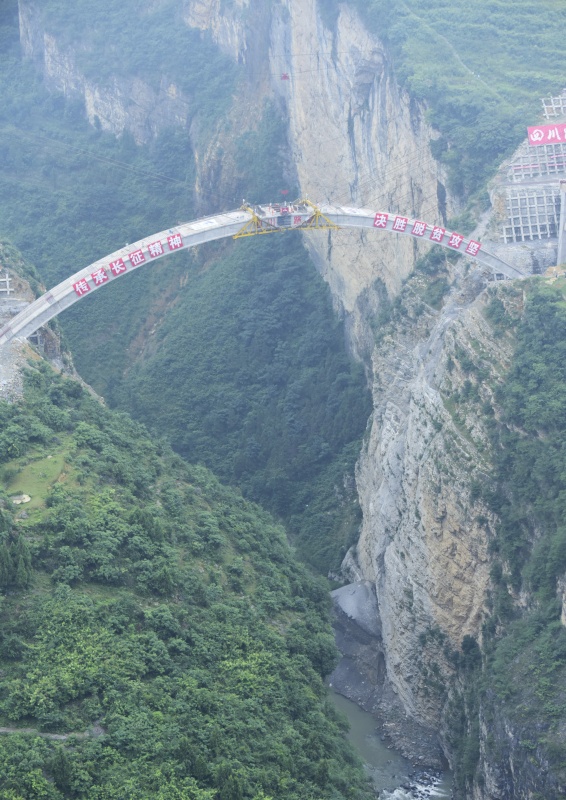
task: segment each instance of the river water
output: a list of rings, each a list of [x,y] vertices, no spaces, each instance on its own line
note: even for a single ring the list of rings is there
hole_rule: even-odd
[[[389,749],[379,736],[375,720],[372,715],[362,710],[354,703],[334,691],[331,687],[330,692],[336,707],[347,716],[350,726],[349,739],[360,757],[364,762],[366,770],[381,800],[425,800],[425,798],[444,798],[448,800],[451,796],[451,774],[417,769],[413,768],[410,762],[393,749]]]

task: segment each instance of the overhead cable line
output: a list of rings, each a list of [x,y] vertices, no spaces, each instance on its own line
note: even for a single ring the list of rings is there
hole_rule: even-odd
[[[172,183],[187,186],[186,181],[182,181],[165,175],[136,167],[114,158],[96,155],[90,150],[83,149],[62,141],[21,129],[11,125],[11,128],[0,128],[0,135],[23,135],[29,138],[74,151],[87,156],[95,160],[115,166],[137,174]]]

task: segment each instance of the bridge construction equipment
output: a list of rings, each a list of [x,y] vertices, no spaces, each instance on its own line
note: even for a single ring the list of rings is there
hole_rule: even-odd
[[[287,204],[273,204],[243,205],[240,209],[194,220],[144,238],[96,261],[67,278],[33,302],[0,329],[0,346],[16,338],[24,338],[29,336],[69,306],[120,276],[169,254],[211,241],[232,236],[236,239],[253,235],[300,230],[355,228],[375,229],[415,238],[445,247],[481,263],[497,274],[514,279],[528,277],[486,250],[481,243],[439,226],[386,211],[331,205],[316,205],[304,199]]]

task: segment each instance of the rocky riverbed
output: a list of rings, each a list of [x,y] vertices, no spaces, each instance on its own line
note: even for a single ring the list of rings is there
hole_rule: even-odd
[[[397,749],[416,767],[442,769],[444,765],[444,757],[436,734],[407,715],[386,672],[379,608],[372,583],[368,581],[359,581],[332,591],[336,643],[342,657],[330,679],[334,690],[348,698],[379,721],[380,733],[386,742],[394,743]]]

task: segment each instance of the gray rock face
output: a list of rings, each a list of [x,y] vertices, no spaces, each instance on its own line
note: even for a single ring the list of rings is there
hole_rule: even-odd
[[[67,96],[80,96],[84,98],[87,116],[91,125],[98,124],[104,130],[120,136],[125,130],[130,131],[138,144],[146,143],[156,136],[160,131],[169,127],[186,127],[190,121],[190,109],[188,100],[175,84],[163,78],[157,91],[138,78],[123,79],[113,78],[109,84],[103,85],[88,79],[79,69],[76,63],[76,53],[71,49],[62,49],[55,34],[43,28],[41,9],[33,0],[20,0],[19,7],[20,29],[20,39],[24,56],[38,64],[43,73],[48,87]]]
[[[551,768],[542,746],[534,744],[542,733],[526,720],[520,725],[512,723],[502,712],[494,694],[480,713],[480,762],[479,773],[483,777],[482,785],[474,785],[473,800],[537,800],[541,798],[548,800],[562,800],[566,795],[566,785],[558,780],[555,769]]]
[[[316,0],[285,0],[267,13],[261,0],[238,0],[230,5],[217,0],[190,0],[184,6],[184,18],[189,26],[209,31],[222,50],[254,72],[253,91],[242,90],[231,112],[228,133],[219,130],[196,157],[198,184],[227,182],[234,129],[253,129],[266,100],[278,107],[287,121],[287,144],[301,192],[316,200],[373,207],[441,224],[446,210],[438,205],[439,185],[444,183],[443,171],[430,154],[429,141],[436,135],[426,121],[425,110],[398,87],[386,52],[380,41],[366,30],[354,9],[342,4],[332,30],[322,16]],[[423,712],[418,695],[412,689],[413,659],[419,632],[431,623],[459,626],[463,620],[451,621],[447,586],[429,572],[430,550],[411,533],[416,516],[405,516],[406,507],[426,506],[427,483],[418,480],[419,468],[428,450],[431,427],[441,411],[441,399],[423,383],[416,383],[422,357],[414,339],[400,338],[385,351],[375,351],[371,319],[389,297],[395,297],[427,244],[378,232],[325,232],[310,234],[306,244],[331,290],[338,310],[344,313],[351,349],[363,358],[376,376],[374,391],[376,410],[371,438],[361,458],[358,480],[365,518],[357,560],[358,574],[378,589],[379,603],[368,583],[340,596],[344,626],[352,625],[365,642],[350,667],[367,671],[381,687],[379,703],[390,708],[389,722],[396,714],[429,731],[439,712],[431,699]],[[90,121],[118,135],[128,129],[139,143],[147,141],[162,127],[191,125],[191,109],[174,84],[163,79],[158,92],[136,78],[113,80],[103,86],[88,79],[77,68],[76,52],[61,47],[55,32],[42,29],[41,10],[33,0],[19,0],[23,52],[41,66],[48,85],[68,95],[83,95]],[[432,509],[438,531],[450,530],[452,507]],[[476,594],[463,579],[462,592],[470,594],[464,615],[477,615],[481,585]],[[437,620],[428,597],[442,584],[443,617]],[[415,626],[408,605],[411,591],[422,622]],[[385,545],[399,524],[403,534],[393,547]],[[471,570],[461,545],[462,571]],[[440,324],[433,345],[438,350],[443,328]],[[393,381],[385,395],[378,382]],[[454,201],[447,196],[448,214],[456,210]],[[427,409],[419,416],[413,412],[421,402]],[[371,689],[364,702],[371,705]]]
[[[344,657],[331,678],[335,688],[382,718],[384,732],[413,760],[439,766],[441,758],[439,735],[447,687],[454,676],[449,651],[459,648],[465,634],[479,638],[490,569],[486,534],[496,519],[472,494],[474,479],[489,472],[489,441],[480,408],[509,363],[513,344],[510,338],[497,339],[484,315],[483,277],[472,271],[456,284],[440,312],[420,301],[418,278],[402,286],[428,245],[388,234],[326,231],[311,234],[305,242],[331,290],[337,310],[344,314],[351,350],[364,360],[372,384],[374,411],[357,469],[357,487],[364,516],[358,544],[344,560],[343,571],[352,583],[334,592],[336,638]],[[189,26],[210,32],[222,50],[248,69],[254,83],[241,91],[229,115],[228,131],[217,130],[196,157],[198,186],[231,184],[234,130],[254,130],[267,100],[286,118],[290,177],[310,199],[377,208],[441,224],[459,208],[448,194],[446,210],[437,199],[445,181],[441,168],[431,157],[429,141],[437,136],[426,121],[426,109],[412,102],[396,83],[387,53],[378,38],[368,32],[353,9],[341,4],[332,30],[326,23],[315,0],[283,0],[268,11],[263,0],[186,0],[183,17]],[[31,0],[19,0],[23,52],[40,65],[50,86],[65,93],[83,95],[90,120],[117,135],[128,129],[138,142],[147,142],[164,127],[193,125],[190,104],[171,80],[162,79],[158,92],[134,77],[99,85],[79,73],[73,52],[61,49],[54,32],[42,30],[40,8]],[[528,766],[519,766],[518,734],[501,722],[496,728],[485,723],[484,739],[493,734],[508,746],[510,771],[499,774],[486,755],[482,755],[486,789],[475,800],[512,797],[509,780]],[[540,272],[552,261],[553,245],[501,247],[501,256],[518,266]],[[403,316],[377,343],[372,325],[386,301],[402,294]],[[484,382],[471,378],[465,367],[466,359],[482,366],[488,377]],[[477,393],[477,403],[456,403],[455,398],[470,382]],[[566,582],[560,590],[566,609]]]
[[[482,311],[482,297],[470,302],[455,292],[439,314],[423,315],[394,332],[374,353],[374,410],[371,432],[358,464],[357,483],[364,515],[360,539],[354,554],[360,575],[375,584],[380,613],[387,674],[407,713],[422,725],[438,729],[441,710],[441,695],[427,678],[431,662],[435,662],[439,680],[448,681],[453,671],[444,653],[445,645],[458,649],[464,635],[479,636],[489,572],[485,521],[490,519],[489,511],[470,498],[471,482],[489,468],[488,438],[479,413],[457,420],[450,400],[467,379],[456,357],[461,350],[477,358],[476,347],[499,369],[510,352],[495,339]]]
[[[5,401],[12,402],[21,398],[23,392],[22,369],[25,365],[26,361],[26,347],[17,341],[2,348],[0,355],[0,399]]]
[[[370,582],[361,582],[348,585],[332,592],[335,615],[334,625],[337,645],[343,657],[331,676],[330,681],[336,690],[356,702],[367,711],[374,712],[378,710],[385,673],[379,614],[373,586]]]
[[[443,756],[437,732],[420,724],[406,714],[394,687],[388,679],[378,603],[372,582],[362,581],[348,585],[332,592],[334,607],[334,627],[337,645],[343,657],[330,677],[330,682],[334,690],[352,700],[365,710],[375,715],[377,724],[381,724],[381,734],[397,746],[414,764],[441,767],[443,763]]]
[[[315,200],[387,210],[441,223],[442,215],[437,198],[437,186],[444,180],[441,168],[432,158],[428,142],[437,135],[425,120],[425,109],[412,101],[397,85],[386,51],[380,41],[366,30],[356,12],[346,4],[340,6],[334,30],[327,28],[315,0],[288,0],[273,21],[270,54],[274,87],[288,114],[289,141],[302,192]],[[359,354],[367,349],[367,310],[375,310],[383,299],[380,287],[396,295],[419,254],[425,252],[426,245],[377,233],[373,235],[351,232],[310,236],[306,242],[338,305],[346,312],[353,347]],[[291,81],[278,80],[284,64]],[[450,211],[454,210],[452,198],[448,199]]]
[[[340,588],[331,593],[335,607],[342,612],[360,628],[370,635],[377,638],[381,637],[381,626],[379,616],[379,611],[373,585],[366,581],[351,584]]]

